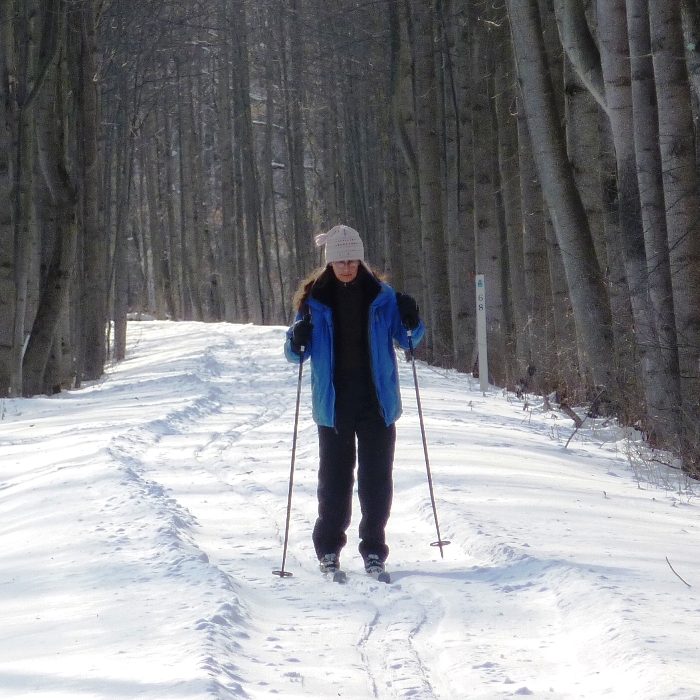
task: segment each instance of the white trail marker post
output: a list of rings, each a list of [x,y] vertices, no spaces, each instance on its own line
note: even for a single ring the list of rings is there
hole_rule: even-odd
[[[484,275],[476,275],[476,295],[477,329],[478,365],[480,384],[480,389],[486,394],[489,385],[488,378],[488,356],[487,339],[486,306],[485,281]]]

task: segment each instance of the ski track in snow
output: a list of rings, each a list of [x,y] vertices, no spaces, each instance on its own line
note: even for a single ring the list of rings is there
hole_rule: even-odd
[[[283,329],[219,324],[130,323],[129,356],[100,383],[59,397],[7,402],[1,431],[0,524],[7,546],[1,558],[0,611],[6,623],[0,639],[0,696],[23,698],[342,698],[421,699],[518,697],[700,699],[700,673],[696,664],[700,634],[700,599],[669,572],[665,554],[699,585],[697,508],[694,501],[636,485],[614,440],[585,431],[564,451],[569,431],[543,411],[528,413],[495,390],[483,396],[469,377],[418,368],[443,539],[451,540],[443,561],[429,544],[435,537],[409,365],[400,366],[405,412],[398,428],[394,507],[389,527],[391,586],[363,575],[354,519],[342,562],[350,577],[344,586],[324,579],[318,571],[310,536],[315,514],[317,433],[310,416],[308,376],[304,381],[287,570],[295,576],[281,580],[270,573],[281,564],[297,372],[282,356]]]

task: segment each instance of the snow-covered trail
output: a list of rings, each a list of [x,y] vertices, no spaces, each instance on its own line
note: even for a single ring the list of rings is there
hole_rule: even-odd
[[[0,408],[0,697],[23,698],[354,698],[497,698],[530,695],[552,698],[700,698],[699,512],[695,499],[638,485],[617,442],[602,430],[583,430],[565,450],[569,422],[493,391],[484,397],[468,376],[418,369],[442,534],[452,541],[443,560],[430,544],[435,538],[410,366],[401,365],[405,413],[398,426],[394,506],[388,532],[393,583],[387,587],[363,575],[354,521],[342,562],[351,576],[344,587],[325,580],[318,572],[310,536],[315,513],[316,429],[310,417],[308,382],[304,381],[288,564],[294,578],[280,579],[270,573],[281,564],[297,372],[282,356],[283,329],[219,324],[131,323],[129,357],[97,385],[51,398],[5,401]],[[687,587],[669,570],[665,556],[694,588]]]

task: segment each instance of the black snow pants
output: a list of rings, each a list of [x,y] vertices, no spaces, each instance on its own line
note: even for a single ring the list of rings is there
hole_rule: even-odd
[[[377,554],[382,562],[386,560],[389,551],[385,539],[385,529],[390,514],[393,492],[392,476],[395,442],[395,425],[387,426],[381,414],[372,380],[366,373],[351,372],[336,382],[336,428],[319,426],[318,518],[313,531],[313,542],[319,559],[328,553],[339,553],[347,542],[346,531],[350,526],[356,457],[358,466],[357,475],[361,517],[359,529],[361,555],[365,558],[370,554]]]

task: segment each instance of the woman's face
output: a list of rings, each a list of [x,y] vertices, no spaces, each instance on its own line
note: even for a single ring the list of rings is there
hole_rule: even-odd
[[[346,283],[353,281],[357,277],[360,260],[346,260],[344,261],[337,261],[331,263],[336,278],[340,281]]]

